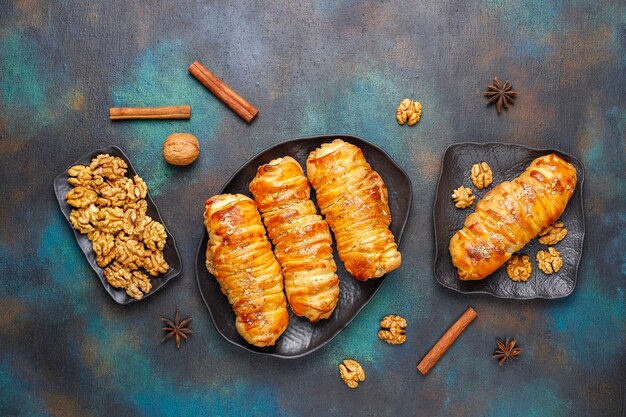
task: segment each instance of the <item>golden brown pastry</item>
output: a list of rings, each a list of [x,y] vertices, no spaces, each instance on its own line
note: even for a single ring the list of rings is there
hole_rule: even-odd
[[[401,263],[401,256],[389,227],[391,221],[387,189],[380,175],[369,166],[361,150],[356,146],[336,138],[332,143],[327,143],[309,154],[307,161],[307,172],[309,180],[316,191],[317,203],[334,233],[339,255],[349,273],[359,280],[377,278],[399,267]]]
[[[209,234],[206,256],[206,267],[220,284],[222,291],[227,297],[236,315],[236,328],[240,335],[250,344],[261,347],[273,345],[288,326],[288,314],[283,287],[283,279],[280,266],[274,256],[254,201],[242,194],[223,194],[212,197],[206,201],[204,223]]]
[[[285,289],[290,306],[296,315],[306,317],[312,322],[328,318],[334,310],[339,296],[339,283],[332,251],[332,238],[327,224],[317,212],[315,205],[310,199],[310,186],[299,163],[294,159],[288,156],[273,160],[259,168],[249,187],[261,212],[268,234],[274,245],[274,253],[282,268],[285,281]]]
[[[466,218],[463,229],[458,231],[451,239],[449,247],[453,265],[458,269],[458,275],[461,280],[476,280],[483,279],[501,266],[516,252],[521,249],[540,232],[546,227],[552,225],[561,215],[574,191],[577,179],[575,167],[555,154],[550,154],[535,159],[521,175],[511,181],[505,181],[489,191],[477,205],[475,211]]]

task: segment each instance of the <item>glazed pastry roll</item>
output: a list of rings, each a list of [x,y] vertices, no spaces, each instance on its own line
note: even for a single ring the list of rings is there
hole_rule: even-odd
[[[451,239],[449,248],[453,264],[458,270],[460,280],[476,280],[483,279],[504,264],[513,254],[521,249],[543,229],[553,224],[561,215],[574,191],[577,180],[575,167],[555,154],[551,154],[535,159],[521,175],[511,181],[505,181],[489,191],[477,205],[475,211],[466,218],[463,229],[458,231]]]
[[[401,256],[389,227],[391,221],[387,189],[380,175],[369,166],[360,148],[336,138],[332,143],[327,143],[309,154],[307,161],[307,172],[309,180],[316,191],[317,203],[334,233],[339,255],[349,273],[358,280],[377,278],[401,266]]]
[[[315,205],[310,199],[310,186],[299,163],[294,159],[288,156],[273,160],[259,168],[249,187],[261,212],[269,236],[273,243],[276,257],[282,268],[288,302],[296,315],[305,317],[313,322],[328,318],[334,310],[339,297],[339,283],[332,251],[332,238],[327,224],[317,212]]]
[[[288,326],[288,313],[283,288],[283,278],[280,267],[273,253],[254,201],[242,194],[223,194],[212,197],[206,201],[204,220],[209,236],[206,255],[206,264],[208,271],[217,279],[222,291],[227,297],[236,315],[236,328],[240,335],[250,344],[261,347],[273,345]]]

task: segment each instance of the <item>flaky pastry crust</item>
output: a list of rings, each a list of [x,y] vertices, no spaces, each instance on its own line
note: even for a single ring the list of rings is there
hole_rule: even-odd
[[[250,344],[261,347],[273,345],[288,326],[288,315],[283,287],[283,279],[281,268],[274,255],[254,201],[242,194],[221,194],[207,199],[205,206],[204,223],[209,234],[206,256],[206,267],[220,284],[222,291],[227,297],[236,315],[236,328],[240,335]]]
[[[285,281],[285,289],[290,306],[296,315],[305,317],[313,322],[328,318],[334,310],[339,296],[339,283],[332,251],[332,239],[328,225],[318,213],[314,204],[310,199],[310,186],[299,163],[294,159],[289,156],[273,160],[259,167],[256,175],[249,187],[260,211],[269,236],[274,245],[274,253],[282,268]]]
[[[388,191],[380,175],[369,166],[361,149],[340,139],[336,139],[331,143],[327,143],[309,154],[307,161],[307,176],[316,192],[318,206],[334,233],[339,255],[349,273],[358,280],[377,278],[399,267],[401,263],[401,256],[389,227],[391,218],[388,202]]]
[[[461,280],[480,280],[492,273],[507,261],[513,254],[521,249],[546,227],[552,225],[561,215],[574,191],[577,179],[575,167],[555,154],[550,154],[535,159],[521,175],[511,181],[506,181],[493,188],[477,203],[475,211],[466,218],[463,229],[458,231],[451,239],[449,247],[453,265],[458,269],[458,275]]]

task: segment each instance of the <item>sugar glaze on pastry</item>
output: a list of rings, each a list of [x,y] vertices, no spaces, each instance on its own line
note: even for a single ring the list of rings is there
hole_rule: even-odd
[[[260,215],[253,200],[241,194],[222,194],[209,198],[205,205],[204,223],[209,234],[206,256],[206,264],[208,271],[217,279],[222,291],[227,297],[236,315],[236,328],[240,335],[250,344],[261,347],[273,345],[287,327],[289,319],[283,287],[283,278],[280,266],[275,257],[263,226]]]
[[[358,280],[377,278],[401,266],[401,256],[393,235],[389,228],[391,217],[388,202],[388,191],[380,175],[369,166],[361,149],[340,139],[336,139],[332,142],[324,144],[309,154],[307,161],[307,175],[316,192],[317,203],[335,235],[339,256],[349,273]]]
[[[506,181],[493,188],[477,203],[475,211],[466,218],[463,229],[459,230],[451,239],[449,247],[453,265],[458,269],[458,275],[461,280],[480,280],[492,273],[507,261],[513,254],[521,249],[544,229],[552,224],[560,217],[573,193],[577,182],[575,167],[555,154],[550,154],[535,159],[521,175],[511,181]]]
[[[250,184],[249,188],[254,197],[270,238],[274,245],[274,252],[283,272],[288,302],[296,315],[305,317],[313,322],[328,318],[334,310],[339,296],[339,283],[332,251],[332,239],[328,225],[318,213],[316,208],[310,197],[310,185],[299,163],[291,157],[287,156],[272,161],[258,168],[257,174]]]

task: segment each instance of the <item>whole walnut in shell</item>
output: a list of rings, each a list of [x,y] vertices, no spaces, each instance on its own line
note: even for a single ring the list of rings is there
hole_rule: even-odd
[[[194,135],[186,133],[174,133],[165,140],[163,144],[163,156],[166,161],[167,162],[173,165],[178,165],[182,166],[191,164],[197,159],[200,150],[198,141]]]

